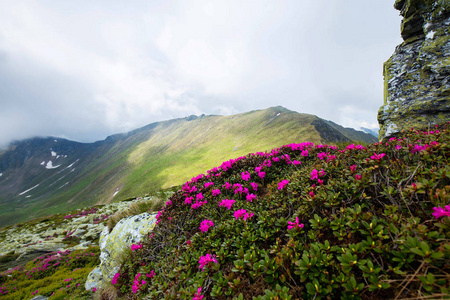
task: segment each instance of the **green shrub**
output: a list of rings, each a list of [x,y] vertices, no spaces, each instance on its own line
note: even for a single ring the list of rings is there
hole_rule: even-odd
[[[441,298],[449,294],[450,276],[450,217],[434,218],[433,207],[443,207],[450,202],[449,134],[446,126],[433,132],[409,132],[402,137],[371,145],[348,145],[342,148],[308,143],[287,145],[266,153],[251,154],[226,163],[192,179],[173,195],[158,216],[158,224],[151,235],[145,240],[143,249],[133,251],[120,270],[120,280],[114,286],[121,297],[156,299],[190,299],[201,294],[207,299],[322,299]],[[230,209],[218,205],[226,199],[235,200]],[[237,186],[227,189],[227,185],[241,184],[242,190]],[[156,274],[154,278],[147,277],[153,270]],[[210,225],[201,227],[204,220]]]

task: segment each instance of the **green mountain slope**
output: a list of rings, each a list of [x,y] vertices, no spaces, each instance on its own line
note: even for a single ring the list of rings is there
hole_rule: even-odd
[[[3,174],[0,178],[0,226],[6,225],[53,213],[62,212],[99,203],[107,203],[112,201],[141,195],[153,191],[178,185],[195,175],[201,173],[226,160],[253,152],[265,150],[289,143],[306,141],[332,143],[344,141],[354,141],[373,142],[377,140],[368,134],[362,133],[355,135],[354,131],[324,120],[312,115],[302,114],[279,107],[265,109],[231,116],[195,116],[154,123],[128,133],[110,136],[106,140],[90,144],[77,143],[57,138],[38,138],[14,144],[11,149],[0,156],[0,170]]]

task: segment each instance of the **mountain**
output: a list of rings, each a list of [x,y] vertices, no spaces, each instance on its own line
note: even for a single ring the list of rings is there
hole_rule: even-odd
[[[368,129],[370,128],[361,127],[360,130],[364,132],[372,135],[377,138],[378,138],[378,136],[379,130],[377,129]]]
[[[308,141],[318,143],[354,142],[359,141],[367,143],[378,141],[374,137],[368,134],[341,126],[313,115],[301,114],[282,107],[273,107],[265,110],[258,110],[231,116],[193,116],[154,123],[127,133],[113,135],[104,140],[93,143],[80,143],[53,137],[30,139],[13,143],[8,150],[0,155],[0,227],[45,215],[62,212],[95,204],[104,203],[141,195],[161,189],[179,185],[193,176],[207,170],[223,161],[253,152],[269,149],[286,144]]]

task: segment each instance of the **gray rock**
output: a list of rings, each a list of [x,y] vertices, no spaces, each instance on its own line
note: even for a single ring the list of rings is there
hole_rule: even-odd
[[[50,299],[48,297],[40,295],[36,296],[30,300],[45,300]]]
[[[117,223],[113,230],[109,233],[106,227],[101,234],[99,243],[101,252],[100,257],[101,262],[98,268],[94,269],[85,284],[86,289],[89,290],[93,287],[99,288],[103,286],[112,279],[114,275],[120,268],[122,254],[134,244],[138,243],[142,239],[143,235],[148,234],[154,228],[156,220],[155,218],[156,214],[143,213],[139,215],[124,218]],[[102,276],[98,276],[99,270]]]
[[[433,128],[435,124],[441,124],[447,122],[450,118],[450,1],[397,0],[394,6],[404,18],[401,27],[401,32],[404,42],[396,48],[395,52],[384,65],[384,104],[378,112],[378,120],[380,125],[379,140],[387,138],[405,130],[409,131],[411,127],[418,129],[424,129]]]

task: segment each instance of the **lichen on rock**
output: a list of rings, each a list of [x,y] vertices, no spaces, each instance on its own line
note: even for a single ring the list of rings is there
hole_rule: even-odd
[[[141,240],[144,235],[149,233],[154,228],[156,220],[155,218],[156,214],[143,213],[141,214],[124,218],[117,223],[111,233],[106,226],[100,237],[99,244],[101,252],[100,259],[101,263],[89,275],[85,284],[86,290],[90,290],[95,287],[98,288],[103,286],[112,279],[115,273],[119,270],[121,262],[121,257],[130,249],[132,244],[137,243]]]
[[[444,0],[397,0],[394,5],[403,17],[401,28],[401,34],[404,42],[397,47],[395,52],[385,64],[383,69],[384,79],[384,104],[378,112],[378,120],[380,124],[380,131],[379,136],[380,140],[396,134],[403,130],[408,130],[412,127],[417,128],[426,128],[432,125],[444,123],[450,119],[450,1]]]

